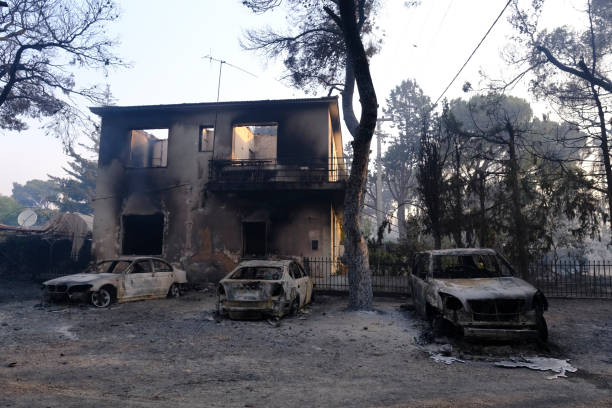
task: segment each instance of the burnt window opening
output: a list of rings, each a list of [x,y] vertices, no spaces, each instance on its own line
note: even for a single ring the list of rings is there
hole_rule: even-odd
[[[275,123],[267,123],[265,124],[247,124],[235,125],[233,128],[232,153],[232,159],[237,160],[252,160],[277,159],[277,137],[278,125]]]
[[[214,141],[214,127],[210,126],[200,126],[199,145],[199,152],[208,152],[213,151]]]
[[[311,246],[312,250],[318,250],[318,240],[312,240],[311,242]]]
[[[162,129],[135,129],[130,131],[130,146],[129,167],[141,168],[162,167],[167,167],[167,156],[169,129],[166,128]]]
[[[243,222],[243,255],[256,257],[258,256],[266,256],[266,222]]]
[[[123,215],[123,230],[122,253],[125,255],[161,255],[163,246],[164,214],[154,214],[150,215]]]

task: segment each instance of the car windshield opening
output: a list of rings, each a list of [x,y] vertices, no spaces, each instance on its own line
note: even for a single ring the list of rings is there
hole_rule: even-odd
[[[111,273],[120,274],[124,272],[128,267],[132,263],[128,261],[112,260],[113,261],[105,261],[95,264],[89,271],[89,273]]]
[[[270,267],[256,266],[254,267],[245,267],[241,268],[235,272],[231,277],[231,279],[238,279],[261,280],[279,280],[281,277],[281,268],[277,267]]]
[[[501,276],[499,266],[496,257],[492,255],[469,254],[463,255],[441,255],[433,257],[433,277],[441,279],[459,279],[482,278],[492,278]]]

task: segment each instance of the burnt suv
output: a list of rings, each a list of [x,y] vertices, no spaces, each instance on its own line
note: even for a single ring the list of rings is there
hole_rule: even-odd
[[[413,302],[418,313],[432,322],[435,332],[439,333],[451,327],[466,337],[480,337],[506,339],[527,336],[537,337],[540,341],[546,341],[548,336],[547,326],[543,313],[548,307],[547,301],[543,293],[527,282],[513,276],[514,270],[506,260],[492,249],[476,248],[433,250],[416,254],[410,278]]]

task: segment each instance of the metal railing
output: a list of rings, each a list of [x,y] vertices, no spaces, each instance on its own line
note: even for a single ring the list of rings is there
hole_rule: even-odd
[[[558,262],[538,262],[530,265],[528,281],[543,292],[547,297],[574,298],[612,299],[612,261],[560,261]],[[303,258],[304,269],[314,281],[316,290],[342,293],[348,291],[349,287],[347,266],[338,259],[324,258]],[[371,263],[373,290],[375,294],[387,295],[410,295],[409,275],[412,267],[406,262],[386,263]]]
[[[347,266],[338,259],[324,258],[303,258],[304,267],[309,276],[313,279],[316,290],[330,292],[348,292],[349,287]],[[372,273],[372,282],[373,292],[378,295],[408,295],[410,292],[410,286],[409,279],[410,267],[405,263],[378,263],[370,266]]]
[[[529,279],[532,284],[544,292],[546,296],[553,297],[576,298],[607,298],[612,299],[612,261],[558,261],[556,262],[538,262],[531,265],[529,272]]]
[[[318,183],[343,182],[348,176],[347,168],[344,157],[330,157],[319,159],[289,158],[263,159],[242,159],[224,160],[214,159],[209,161],[209,181],[213,182],[228,183]]]

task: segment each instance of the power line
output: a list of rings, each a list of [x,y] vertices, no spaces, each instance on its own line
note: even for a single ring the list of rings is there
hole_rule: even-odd
[[[450,82],[439,97],[435,100],[434,106],[437,105],[440,100],[448,90],[450,87],[458,77],[474,55],[486,38],[496,24],[510,4],[512,0],[508,0],[504,7],[492,24],[482,38],[470,55],[462,66],[457,73]]]

